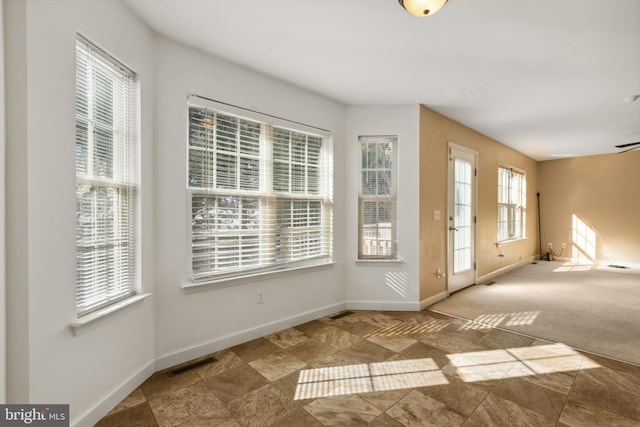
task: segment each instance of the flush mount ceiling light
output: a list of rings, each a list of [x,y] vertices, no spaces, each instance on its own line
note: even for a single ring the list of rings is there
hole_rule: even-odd
[[[411,14],[418,17],[430,16],[438,12],[447,1],[448,0],[398,0],[401,6]]]

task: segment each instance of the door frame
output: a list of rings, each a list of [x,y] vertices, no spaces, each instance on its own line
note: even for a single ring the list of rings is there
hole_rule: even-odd
[[[463,288],[450,291],[453,274],[453,261],[452,250],[453,246],[452,237],[453,233],[449,229],[453,203],[454,199],[454,189],[452,184],[452,180],[454,172],[452,168],[453,161],[452,154],[453,150],[464,153],[473,157],[474,167],[474,171],[472,175],[472,205],[473,203],[472,213],[474,221],[472,241],[473,247],[472,259],[473,267],[473,282],[463,287],[467,287],[476,284],[477,280],[477,217],[478,187],[477,183],[478,179],[477,173],[478,165],[478,152],[467,147],[449,141],[447,148],[447,215],[446,219],[447,247],[446,255],[447,263],[447,296],[454,292]]]

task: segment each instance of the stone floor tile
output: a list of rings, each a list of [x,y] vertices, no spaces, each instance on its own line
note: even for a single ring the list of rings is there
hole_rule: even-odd
[[[265,340],[266,339],[278,346],[284,349],[287,349],[293,346],[304,342],[310,338],[300,331],[294,328],[289,328],[270,335],[265,336]]]
[[[364,363],[368,363],[385,361],[395,354],[393,351],[366,340],[361,340],[341,352]]]
[[[513,402],[542,414],[549,419],[557,419],[562,411],[568,393],[560,393],[549,388],[538,385],[520,378],[509,378],[499,382],[493,390],[491,394]]]
[[[296,357],[306,363],[311,364],[329,356],[338,350],[333,347],[329,346],[313,338],[287,349],[288,353]]]
[[[640,422],[640,378],[629,371],[619,371],[604,367],[589,369],[583,369],[578,373],[569,397],[569,401],[585,403],[633,420]]]
[[[201,378],[197,375],[195,371],[186,371],[176,375],[171,376],[165,371],[153,375],[146,381],[140,387],[148,401],[160,395],[165,394],[196,383],[201,381]]]
[[[583,402],[569,401],[564,407],[559,421],[564,425],[575,427],[596,427],[605,426],[636,427],[640,426],[640,422],[629,419],[597,407],[587,404]]]
[[[254,360],[280,350],[280,348],[265,338],[259,338],[230,348],[235,354],[246,362],[250,362]]]
[[[289,353],[282,351],[277,351],[248,363],[255,369],[266,378],[271,381],[276,380],[290,374],[307,366],[307,364]]]
[[[144,402],[135,406],[124,409],[116,412],[101,419],[96,425],[96,427],[119,427],[123,426],[132,427],[150,427],[159,426],[148,403]]]
[[[225,405],[228,402],[244,395],[268,383],[267,379],[249,365],[245,364],[234,368],[230,369],[218,375],[206,378],[204,381],[207,385]]]
[[[230,350],[223,350],[213,354],[216,359],[216,361],[195,369],[196,373],[203,379],[220,374],[229,369],[243,365],[245,362]]]
[[[430,397],[423,394],[416,390],[412,390],[411,392],[385,412],[391,417],[397,421],[408,427],[419,427],[427,425],[453,426],[461,426],[464,422],[466,418],[441,403]]]
[[[106,415],[110,415],[125,409],[127,409],[147,402],[146,397],[139,386],[114,408]]]
[[[277,388],[270,384],[267,384],[228,403],[228,409],[243,426],[269,426],[291,414],[299,408],[293,401]]]
[[[555,425],[556,419],[552,420],[545,417],[537,412],[496,396],[489,394],[472,414],[465,424],[465,427],[470,426],[498,426],[521,427],[546,427]]]
[[[304,407],[312,416],[318,420],[325,426],[357,426],[369,424],[383,413],[373,405],[357,395],[346,395],[341,396],[317,399]]]
[[[216,396],[203,382],[202,382],[165,394],[153,399],[149,400],[149,405],[160,427],[179,425],[193,418],[204,416],[218,418],[229,418],[230,414],[223,404]]]
[[[275,427],[322,427],[323,425],[308,412],[304,409],[300,408],[289,415],[275,422],[272,426]]]

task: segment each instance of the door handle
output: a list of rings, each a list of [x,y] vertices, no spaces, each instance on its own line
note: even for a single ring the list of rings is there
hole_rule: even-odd
[[[449,226],[449,231],[458,231],[458,229],[452,226]]]

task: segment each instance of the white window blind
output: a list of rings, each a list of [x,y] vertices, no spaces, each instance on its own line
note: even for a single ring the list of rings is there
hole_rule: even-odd
[[[360,180],[359,203],[359,244],[358,259],[397,259],[397,232],[396,215],[397,211],[394,154],[397,137],[387,136],[360,136],[359,140],[360,148]]]
[[[77,315],[81,316],[123,299],[135,293],[136,251],[136,186],[134,124],[134,73],[83,38],[78,36],[76,43],[76,208],[77,229],[76,233]]]
[[[508,167],[499,166],[498,171],[498,242],[520,239],[525,237],[526,223],[526,181],[524,173]]]
[[[258,113],[246,112],[250,118],[220,111],[217,104],[213,107],[193,96],[188,106],[189,137],[188,142],[188,188],[191,218],[191,274],[193,282],[198,282],[255,273],[263,270],[278,269],[332,259],[332,182],[330,138],[328,134],[317,134],[297,128],[296,124],[274,125]]]

